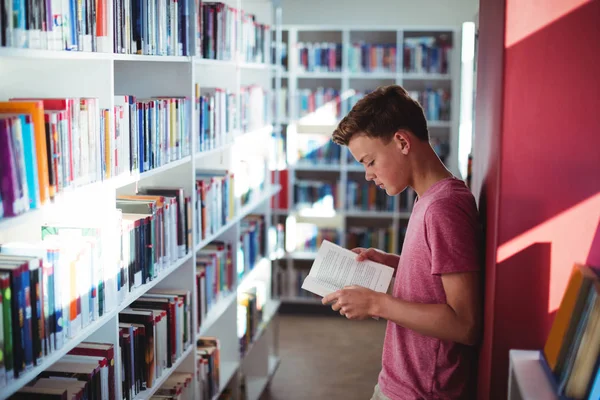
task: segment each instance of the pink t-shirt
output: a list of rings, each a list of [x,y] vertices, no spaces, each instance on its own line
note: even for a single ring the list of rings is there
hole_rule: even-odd
[[[393,296],[411,302],[434,304],[447,303],[440,274],[480,270],[478,250],[479,231],[478,214],[474,198],[462,180],[454,178],[447,178],[435,183],[416,201],[409,221],[393,288]],[[379,384],[383,394],[393,400],[432,399],[470,399],[471,381],[475,371],[475,348],[454,342],[441,340],[423,335],[388,321],[383,349],[382,368],[379,378]]]

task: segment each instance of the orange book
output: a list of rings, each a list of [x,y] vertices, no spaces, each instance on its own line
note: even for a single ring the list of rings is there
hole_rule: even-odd
[[[572,270],[567,287],[562,299],[544,347],[544,355],[551,369],[554,373],[558,373],[562,367],[565,358],[569,350],[571,341],[577,327],[576,325],[585,304],[588,294],[593,282],[599,279],[597,274],[589,267],[575,263]]]
[[[46,143],[46,136],[44,110],[42,101],[17,101],[0,102],[0,113],[22,113],[31,115],[34,126],[34,130],[36,146],[36,151],[40,197],[41,204],[44,204],[49,198],[54,196],[55,192],[55,188],[49,186],[48,163],[48,157]]]

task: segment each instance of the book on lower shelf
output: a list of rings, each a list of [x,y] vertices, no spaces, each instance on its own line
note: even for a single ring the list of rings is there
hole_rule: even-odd
[[[196,344],[196,351],[198,356],[197,361],[198,364],[197,369],[199,374],[201,399],[212,399],[220,390],[221,359],[220,358],[220,342],[218,338],[209,336],[198,337]]]
[[[539,360],[529,368],[521,367],[516,353],[512,354],[510,384],[513,398],[526,398],[539,394],[527,381],[529,373],[545,374],[546,378],[541,389],[554,394],[556,398],[597,400],[600,396],[600,272],[587,265],[575,264],[572,268],[568,283],[543,349],[538,356]]]

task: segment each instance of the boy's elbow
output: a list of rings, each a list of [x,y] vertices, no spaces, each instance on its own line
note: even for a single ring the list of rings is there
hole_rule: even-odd
[[[479,345],[481,338],[481,331],[480,324],[475,321],[470,321],[469,323],[465,324],[465,328],[461,342],[466,345],[471,346],[475,346]]]

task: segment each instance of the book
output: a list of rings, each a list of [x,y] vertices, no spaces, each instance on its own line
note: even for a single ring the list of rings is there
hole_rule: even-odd
[[[302,289],[309,291],[323,297],[338,290],[350,285],[359,285],[383,293],[387,292],[393,275],[394,269],[390,267],[370,260],[364,261],[356,261],[356,254],[331,242],[324,240],[318,252],[309,272],[302,285]]]

